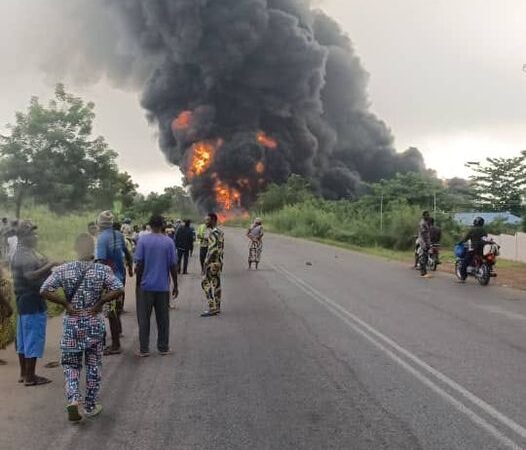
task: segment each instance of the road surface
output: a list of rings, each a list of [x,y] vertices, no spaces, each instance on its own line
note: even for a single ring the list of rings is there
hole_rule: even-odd
[[[124,317],[126,354],[105,358],[102,399],[104,415],[74,427],[64,421],[61,369],[40,369],[55,382],[45,387],[27,388],[16,384],[14,357],[7,368],[0,368],[0,450],[18,449],[247,449],[489,449],[526,448],[526,293],[470,283],[457,285],[451,277],[441,273],[431,280],[422,280],[405,265],[305,241],[267,235],[261,270],[248,272],[246,266],[247,243],[241,230],[227,230],[224,284],[224,313],[220,317],[203,319],[198,316],[203,306],[195,258],[192,263],[193,275],[183,278],[177,310],[172,312],[171,344],[175,354],[138,360],[133,354],[137,346],[137,329],[131,303]],[[58,322],[55,318],[50,327],[46,361],[57,357]]]

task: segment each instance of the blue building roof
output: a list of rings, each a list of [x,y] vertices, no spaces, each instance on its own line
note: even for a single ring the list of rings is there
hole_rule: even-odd
[[[509,212],[468,212],[466,213],[456,213],[454,216],[454,220],[464,225],[472,225],[473,221],[476,217],[482,217],[485,221],[487,225],[499,219],[503,220],[508,223],[514,225],[519,225],[523,220],[519,217],[514,215]]]

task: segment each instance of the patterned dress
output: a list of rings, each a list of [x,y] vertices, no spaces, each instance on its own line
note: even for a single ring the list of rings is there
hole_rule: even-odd
[[[221,274],[223,267],[224,245],[224,233],[216,227],[210,231],[208,238],[208,250],[204,265],[205,267],[202,283],[202,288],[206,296],[208,303],[208,305],[211,310],[220,309],[221,305]]]
[[[261,225],[257,225],[250,228],[247,235],[249,237],[250,241],[248,262],[250,264],[254,263],[259,264],[263,248],[263,243],[262,239],[264,234],[263,232],[263,228]]]
[[[95,406],[100,387],[103,346],[103,340],[105,331],[104,320],[102,314],[93,314],[89,312],[100,299],[104,291],[115,291],[123,288],[122,282],[115,276],[110,268],[102,264],[85,261],[75,261],[58,267],[43,284],[40,292],[63,290],[72,307],[81,313],[77,316],[65,315],[63,321],[63,333],[60,345],[62,356],[61,360],[65,378],[66,395],[68,403],[81,402],[80,384],[83,356],[86,364],[86,384],[85,409],[90,412]]]

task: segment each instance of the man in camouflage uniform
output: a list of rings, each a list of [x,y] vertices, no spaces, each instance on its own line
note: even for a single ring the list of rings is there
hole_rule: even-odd
[[[201,314],[202,317],[209,317],[214,316],[220,313],[221,303],[221,274],[223,266],[224,244],[224,234],[217,226],[218,218],[216,214],[210,213],[208,216],[209,220],[207,221],[208,231],[208,249],[204,264],[204,274],[202,282],[202,287],[208,302],[208,309]]]

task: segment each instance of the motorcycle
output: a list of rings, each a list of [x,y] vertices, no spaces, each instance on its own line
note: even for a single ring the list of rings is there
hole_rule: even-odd
[[[427,269],[431,271],[436,271],[440,262],[439,258],[440,250],[440,244],[432,244],[427,254]],[[421,256],[420,251],[420,247],[417,240],[417,242],[415,245],[415,262],[414,266],[418,271],[420,267],[420,258]]]
[[[469,247],[463,244],[457,245],[455,248],[456,261],[455,268],[455,273],[458,279],[464,282],[468,276],[472,276],[476,278],[481,286],[487,286],[489,283],[491,278],[496,277],[495,267],[500,248],[493,240],[489,239],[484,241],[482,255],[476,254],[472,254],[471,261],[463,274],[462,267],[466,259],[469,255]]]

